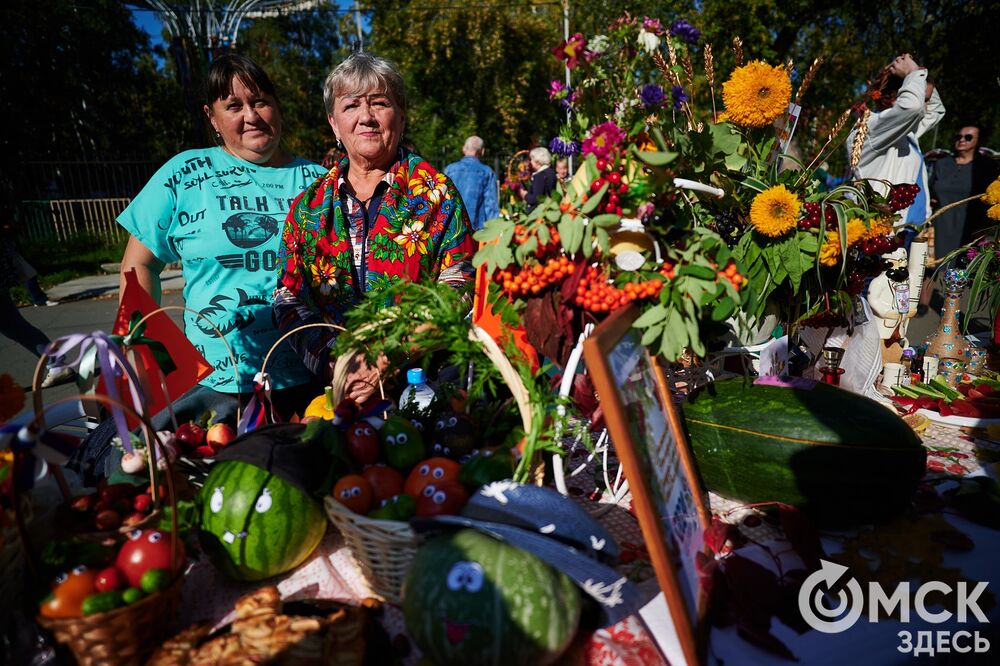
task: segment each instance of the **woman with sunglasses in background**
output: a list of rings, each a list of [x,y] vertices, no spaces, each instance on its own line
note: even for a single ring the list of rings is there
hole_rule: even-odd
[[[935,162],[929,181],[931,202],[935,209],[985,191],[990,182],[998,175],[997,161],[980,153],[978,149],[983,138],[982,128],[975,123],[963,125],[954,138],[954,155],[942,157]],[[942,257],[981,234],[990,224],[986,217],[986,205],[977,200],[957,207],[943,213],[933,221],[935,232],[935,257]]]

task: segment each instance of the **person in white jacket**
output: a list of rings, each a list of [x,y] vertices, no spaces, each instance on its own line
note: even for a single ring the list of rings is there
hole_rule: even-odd
[[[922,224],[931,213],[930,198],[927,192],[927,172],[919,142],[920,137],[938,124],[945,114],[945,108],[935,87],[928,81],[926,68],[920,67],[908,53],[897,56],[883,71],[884,84],[878,88],[877,110],[869,116],[868,124],[869,132],[853,175],[854,179],[872,179],[871,184],[880,192],[887,193],[889,184],[918,184],[921,189],[910,207],[901,211],[901,218],[897,224]],[[851,131],[846,146],[850,153],[857,129]],[[894,100],[892,91],[898,85]]]

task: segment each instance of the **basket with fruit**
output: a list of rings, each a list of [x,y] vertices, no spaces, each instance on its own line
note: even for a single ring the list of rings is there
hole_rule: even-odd
[[[157,454],[166,462],[164,486],[157,485],[157,474],[151,471],[151,494],[135,492],[121,484],[105,485],[96,493],[77,500],[79,511],[86,502],[104,543],[94,544],[92,538],[77,539],[61,551],[60,571],[51,582],[48,593],[39,603],[37,622],[71,650],[79,663],[85,666],[142,663],[169,627],[178,608],[183,582],[184,547],[178,532],[177,497],[169,462],[147,419],[120,402],[99,395],[82,397],[84,401],[117,408],[140,420],[152,470],[156,469]],[[127,504],[143,517],[131,528],[119,526],[115,529],[107,522],[110,511],[118,515],[117,506]],[[159,510],[163,495],[170,505],[169,519]],[[44,410],[35,416],[33,426],[44,421]],[[108,508],[94,512],[100,502],[108,502]],[[164,520],[170,529],[162,529],[154,520]],[[94,537],[94,532],[86,532],[83,537]]]

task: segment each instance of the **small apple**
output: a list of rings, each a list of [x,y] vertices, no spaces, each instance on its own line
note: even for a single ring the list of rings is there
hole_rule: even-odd
[[[194,449],[204,444],[205,440],[205,429],[193,421],[179,425],[175,433],[176,440],[180,442],[183,447],[189,450]]]
[[[209,428],[206,434],[205,439],[206,444],[217,452],[227,445],[236,437],[236,433],[229,425],[220,422],[213,425]]]

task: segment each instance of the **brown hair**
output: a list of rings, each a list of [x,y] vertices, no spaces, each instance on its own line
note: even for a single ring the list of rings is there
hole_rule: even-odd
[[[235,53],[227,53],[215,59],[210,66],[205,83],[205,102],[210,108],[215,101],[228,97],[232,91],[232,80],[237,76],[248,88],[256,94],[264,93],[274,98],[278,102],[278,96],[275,88],[271,80],[265,71],[253,61],[242,55]]]

